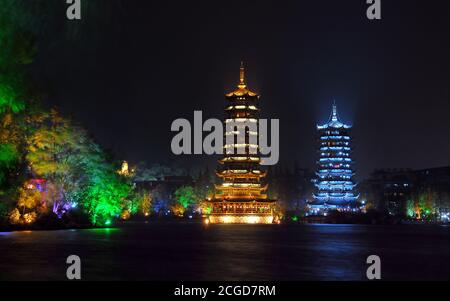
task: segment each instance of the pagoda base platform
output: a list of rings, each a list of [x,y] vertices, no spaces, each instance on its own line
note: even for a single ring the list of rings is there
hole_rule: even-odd
[[[275,200],[233,200],[233,201],[221,199],[215,199],[210,202],[212,208],[211,213],[205,217],[205,223],[218,224],[269,224],[278,223],[278,217],[275,213]]]
[[[206,217],[205,223],[216,224],[272,224],[276,221],[273,215],[234,215],[230,214],[218,215],[213,214]]]

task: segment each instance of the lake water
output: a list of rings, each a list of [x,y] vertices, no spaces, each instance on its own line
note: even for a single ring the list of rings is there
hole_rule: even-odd
[[[381,256],[382,278],[386,280],[450,280],[450,226],[411,225],[393,226],[333,225],[204,225],[197,223],[157,222],[126,225],[120,228],[100,229],[0,233],[0,280],[66,280],[66,257],[73,254],[80,256],[82,263],[82,277],[86,280],[366,280],[366,258],[372,254]]]

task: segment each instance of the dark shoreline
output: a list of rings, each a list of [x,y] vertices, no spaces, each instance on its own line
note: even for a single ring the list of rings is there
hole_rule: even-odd
[[[174,218],[170,219],[161,219],[141,220],[121,221],[109,226],[99,227],[101,226],[82,225],[67,227],[62,226],[60,227],[50,227],[48,228],[36,226],[31,227],[19,226],[14,226],[0,227],[0,232],[14,232],[37,231],[50,231],[73,230],[105,229],[114,229],[132,227],[136,225],[147,224],[200,224],[202,223],[201,219],[185,219]],[[297,222],[287,221],[282,222],[281,225],[353,225],[376,226],[402,226],[406,225],[427,226],[437,226],[450,225],[445,223],[437,223],[401,220],[400,222],[392,223],[366,223],[344,222],[331,222],[326,220],[314,219],[310,219],[308,220],[301,220]],[[279,226],[274,224],[273,226]]]

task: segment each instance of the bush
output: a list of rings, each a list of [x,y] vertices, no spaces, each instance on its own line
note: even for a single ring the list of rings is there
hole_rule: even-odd
[[[73,209],[69,211],[64,215],[63,216],[61,220],[64,225],[69,228],[85,227],[90,226],[92,225],[88,215],[83,212],[82,210],[78,209],[75,210]]]
[[[51,212],[42,215],[38,217],[34,225],[38,228],[47,229],[58,229],[62,227],[62,223],[61,221],[55,213]]]

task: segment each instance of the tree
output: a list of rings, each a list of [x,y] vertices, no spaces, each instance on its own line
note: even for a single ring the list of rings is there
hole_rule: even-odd
[[[26,158],[35,176],[47,179],[49,190],[47,196],[47,200],[53,207],[54,213],[61,215],[71,201],[70,194],[79,187],[77,186],[81,172],[79,165],[80,156],[86,151],[86,139],[84,131],[71,125],[70,122],[61,117],[54,109],[49,114],[45,114],[41,120],[35,125],[36,129],[27,141],[27,151]]]
[[[140,210],[139,210],[142,215],[146,216],[150,215],[151,210],[152,206],[152,201],[153,201],[151,193],[147,191],[144,191],[140,193],[140,202],[139,206]]]
[[[53,210],[60,215],[65,213],[70,204],[80,204],[90,218],[93,224],[106,224],[119,215],[126,208],[133,211],[135,207],[129,198],[132,189],[129,181],[116,174],[116,168],[100,148],[82,129],[63,118],[55,111],[46,112],[38,109],[33,104],[37,94],[26,79],[26,68],[33,60],[36,53],[36,41],[40,35],[45,35],[49,26],[57,29],[60,19],[52,17],[64,15],[65,2],[58,3],[45,0],[3,0],[0,6],[0,187],[0,214],[6,216],[5,212],[12,209],[4,200],[5,190],[11,190],[7,198],[18,202],[13,207],[19,206],[24,210],[31,210],[39,206],[38,191],[21,188],[27,177],[41,177],[46,179],[47,186],[45,202],[53,205]],[[11,222],[34,222],[37,213],[33,211],[21,215],[19,210],[15,209],[9,215]],[[74,31],[79,29],[63,22],[63,31],[70,34],[61,36],[75,37]],[[99,4],[87,4],[89,14],[98,11]],[[53,14],[47,12],[61,10],[61,14]],[[116,8],[120,0],[114,0]]]
[[[39,191],[35,189],[33,189],[21,188],[18,203],[17,202],[18,207],[23,209],[23,213],[24,215],[26,210],[35,210],[40,204],[41,199],[41,195]]]
[[[80,157],[80,165],[84,176],[80,184],[79,192],[76,197],[88,213],[90,217],[91,221],[94,225],[106,225],[111,223],[113,219],[119,216],[121,212],[125,209],[131,196],[132,186],[128,179],[120,175],[116,172],[117,168],[107,160],[105,155],[98,145],[90,141],[89,146]]]
[[[414,212],[417,219],[430,219],[436,217],[437,210],[436,206],[437,194],[434,190],[430,189],[426,189],[426,190],[421,192],[416,195],[414,202]]]
[[[203,209],[207,210],[207,205],[203,203],[202,202],[202,201],[213,197],[215,191],[214,186],[214,181],[212,175],[209,171],[209,170],[208,166],[204,171],[205,172],[200,172],[199,176],[195,182],[195,194],[199,201],[200,202],[199,207],[204,207]]]
[[[82,205],[87,211],[94,225],[109,225],[114,218],[118,217],[124,208],[124,204],[131,191],[131,187],[125,182],[120,180],[116,174],[106,168],[102,170],[91,171],[86,189],[83,190],[82,199]]]
[[[199,205],[200,213],[209,215],[210,214],[211,214],[213,208],[211,204],[205,200],[201,200],[199,203]]]
[[[174,215],[177,216],[182,217],[184,214],[186,210],[186,208],[182,205],[179,203],[175,203],[170,206],[170,208]]]
[[[27,17],[31,17],[26,7],[26,3],[20,3],[23,1],[11,0],[3,0],[0,9],[0,43],[1,47],[0,54],[0,114],[7,113],[17,113],[21,111],[25,108],[25,100],[28,95],[28,91],[25,79],[25,66],[29,64],[33,61],[36,51],[36,45],[33,34],[27,27]]]
[[[18,153],[15,145],[13,144],[0,144],[0,187],[4,182],[8,173],[18,160]]]
[[[191,186],[182,186],[177,189],[174,193],[175,200],[177,204],[181,205],[182,207],[186,209],[193,205],[197,204],[197,196],[193,187]]]
[[[107,160],[106,156],[99,146],[90,139],[84,130],[61,117],[56,111],[52,111],[41,119],[33,135],[29,138],[26,158],[30,165],[33,172],[36,176],[45,178],[48,183],[47,201],[53,206],[53,211],[60,216],[66,212],[71,204],[79,204],[86,210],[93,224],[100,225],[109,224],[126,209],[132,213],[136,211],[128,197],[131,191],[131,184],[127,178],[117,174],[117,168]]]
[[[415,216],[415,204],[414,200],[410,199],[409,198],[406,202],[406,216],[409,218],[414,218]]]
[[[21,221],[21,215],[18,209],[16,207],[11,213],[9,216],[9,222],[14,225],[17,224],[19,224]]]

